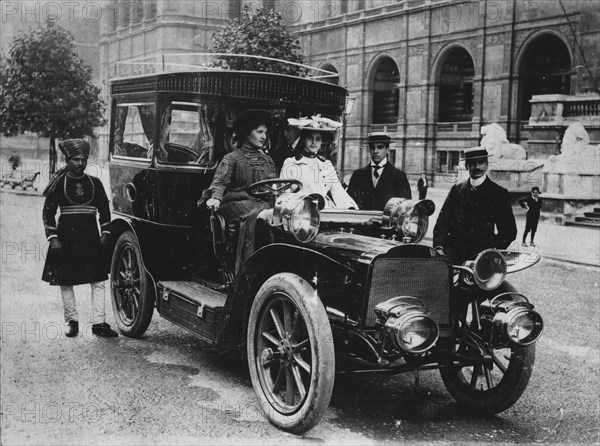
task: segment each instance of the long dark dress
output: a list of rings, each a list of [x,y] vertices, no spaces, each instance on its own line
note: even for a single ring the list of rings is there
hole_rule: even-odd
[[[253,198],[245,192],[246,187],[256,182],[271,178],[277,178],[277,171],[273,159],[260,150],[252,149],[245,146],[226,155],[221,162],[216,172],[209,190],[211,193],[210,197],[221,200],[223,204],[219,209],[229,221],[242,221],[252,214],[268,207],[268,202]]]
[[[62,244],[62,248],[57,251],[50,250],[46,259],[42,279],[52,285],[77,285],[107,280],[108,263],[101,247],[98,226],[98,213],[100,220],[101,227],[105,228],[110,222],[110,212],[108,199],[101,181],[96,177],[85,175],[80,178],[75,178],[65,175],[58,184],[54,192],[47,196],[43,211],[43,220],[47,237],[58,235],[59,240]],[[58,208],[60,208],[60,216],[56,225],[55,215]]]
[[[241,262],[245,261],[254,251],[254,230],[258,214],[269,207],[269,201],[250,197],[246,191],[247,186],[259,181],[272,178],[277,178],[277,170],[271,157],[261,150],[246,146],[225,155],[217,169],[211,185],[207,192],[209,197],[221,200],[223,204],[219,209],[228,222],[240,223],[239,232],[240,236],[238,243],[243,241],[243,246],[238,247],[238,255],[236,262],[235,271],[239,269]]]

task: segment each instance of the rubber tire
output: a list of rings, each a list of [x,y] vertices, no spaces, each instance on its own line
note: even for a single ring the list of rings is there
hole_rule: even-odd
[[[460,379],[455,368],[445,367],[440,369],[440,373],[447,390],[454,399],[458,403],[486,413],[496,414],[508,409],[519,399],[524,392],[529,382],[535,361],[535,344],[527,346],[515,346],[511,348],[512,353],[509,365],[502,379],[493,389],[483,392],[472,388]]]
[[[138,241],[134,234],[130,231],[126,231],[121,234],[116,243],[113,253],[111,264],[111,298],[113,311],[116,323],[119,329],[123,335],[134,338],[141,337],[147,329],[151,321],[153,313],[155,300],[155,290],[151,279],[144,268],[142,256]],[[122,317],[117,300],[116,279],[119,274],[119,267],[124,251],[130,248],[132,249],[140,276],[140,284],[139,286],[140,298],[139,308],[132,323],[127,323]]]
[[[247,356],[251,380],[262,410],[271,423],[282,430],[296,434],[301,434],[311,429],[320,421],[328,407],[333,389],[335,374],[335,355],[331,327],[324,307],[314,288],[305,280],[296,274],[288,273],[280,273],[269,278],[260,288],[252,305],[249,318],[247,337]],[[257,327],[262,309],[277,292],[287,296],[294,304],[303,318],[306,326],[311,346],[311,371],[310,386],[300,407],[292,414],[281,413],[269,400],[265,394],[259,376],[256,354]]]

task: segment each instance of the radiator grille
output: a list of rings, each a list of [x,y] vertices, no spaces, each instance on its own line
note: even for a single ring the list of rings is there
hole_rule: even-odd
[[[450,268],[448,263],[442,258],[381,258],[374,260],[366,319],[367,326],[374,326],[376,319],[373,309],[376,305],[391,298],[406,295],[421,299],[434,321],[441,325],[450,323],[449,314]]]

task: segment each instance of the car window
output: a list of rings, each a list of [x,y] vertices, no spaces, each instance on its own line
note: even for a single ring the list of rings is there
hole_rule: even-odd
[[[211,103],[201,103],[173,102],[162,109],[160,120],[160,132],[161,138],[157,155],[159,162],[190,165],[211,166],[215,161],[214,139],[216,116],[216,105]]]
[[[113,132],[114,142],[114,155],[132,158],[147,159],[151,158],[152,154],[156,108],[154,103],[131,103],[129,104],[118,104],[116,108],[115,124]]]

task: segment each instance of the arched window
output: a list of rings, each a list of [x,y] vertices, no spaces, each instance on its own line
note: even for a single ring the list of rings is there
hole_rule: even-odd
[[[330,76],[328,77],[324,77],[319,80],[329,83],[336,85],[339,85],[339,76]],[[338,73],[337,69],[330,63],[325,63],[321,68],[321,69],[334,73]],[[327,75],[324,73],[319,73],[319,75]]]
[[[571,61],[568,49],[560,38],[554,35],[545,35],[537,38],[529,44],[523,56],[519,72],[519,83],[518,120],[528,120],[531,114],[531,105],[529,101],[533,95],[552,94],[563,94],[568,95],[570,91],[570,77]]]
[[[400,81],[398,65],[390,58],[387,57],[380,60],[376,68],[372,89],[373,93],[372,116],[372,122],[375,124],[396,124],[398,119],[399,111],[399,94],[398,85]]]
[[[473,61],[469,53],[464,48],[455,48],[447,53],[440,72],[439,79],[439,97],[438,122],[458,122],[471,121],[473,116],[473,88],[474,66]]]

